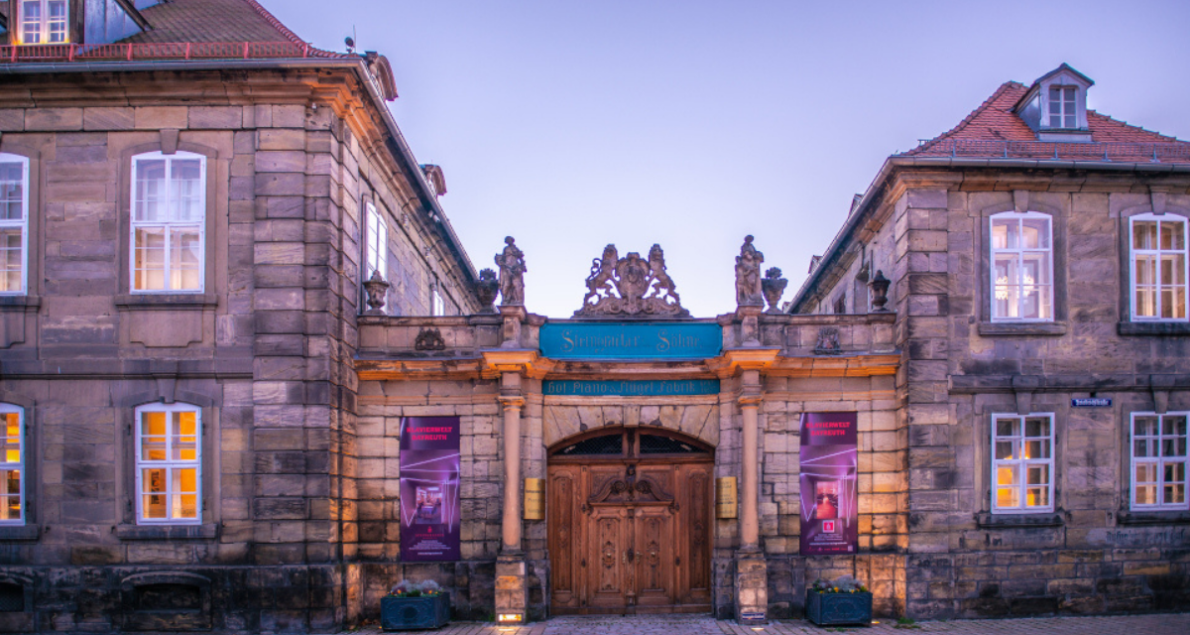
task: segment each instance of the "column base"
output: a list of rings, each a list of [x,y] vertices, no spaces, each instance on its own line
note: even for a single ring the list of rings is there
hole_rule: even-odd
[[[496,565],[495,600],[496,620],[499,625],[524,624],[527,620],[527,566],[522,554],[506,554],[499,556]]]
[[[767,563],[763,553],[747,552],[739,552],[736,559],[735,590],[735,613],[737,622],[741,624],[767,624]]]

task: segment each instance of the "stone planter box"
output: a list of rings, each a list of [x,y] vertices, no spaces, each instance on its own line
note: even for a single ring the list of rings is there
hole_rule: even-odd
[[[806,616],[809,621],[820,626],[845,625],[869,625],[872,618],[872,596],[871,592],[847,593],[818,593],[808,589],[806,600]]]
[[[448,623],[450,618],[450,602],[449,593],[441,592],[432,596],[406,597],[386,596],[381,599],[381,628],[386,631],[395,630],[420,630],[438,628]]]

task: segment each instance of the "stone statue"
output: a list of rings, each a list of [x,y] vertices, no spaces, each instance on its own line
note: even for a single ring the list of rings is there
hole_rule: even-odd
[[[523,275],[527,270],[523,252],[516,246],[514,237],[505,237],[506,246],[503,251],[495,256],[495,262],[499,269],[499,283],[502,306],[524,306],[524,286]]]
[[[583,307],[574,313],[574,317],[598,317],[689,317],[689,312],[681,306],[674,281],[667,275],[663,249],[655,243],[650,250],[646,261],[638,252],[630,252],[625,258],[619,258],[616,245],[610,244],[605,247],[601,258],[593,259],[590,274],[586,280],[587,292],[583,299]]]
[[[760,272],[761,265],[764,261],[763,253],[758,251],[753,244],[754,237],[748,234],[745,238],[739,254],[736,259],[735,273],[736,277],[737,306],[763,306],[762,280]]]

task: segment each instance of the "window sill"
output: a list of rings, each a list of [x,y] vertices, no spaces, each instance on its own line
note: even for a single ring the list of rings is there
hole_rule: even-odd
[[[1120,511],[1117,515],[1117,525],[1190,525],[1190,511]]]
[[[26,525],[22,526],[0,526],[0,541],[35,541],[39,540],[40,534],[40,526],[36,525]]]
[[[215,308],[218,304],[218,297],[215,293],[197,294],[179,294],[123,294],[115,296],[115,305],[121,309],[145,309],[149,310],[158,309],[196,309]]]
[[[1066,322],[980,322],[978,330],[981,336],[1029,336],[1033,335],[1050,336],[1061,336],[1067,333],[1068,327]]]
[[[1155,336],[1178,335],[1190,335],[1190,322],[1118,322],[1118,334],[1122,336]]]
[[[21,310],[35,308],[41,307],[41,299],[39,296],[17,295],[5,295],[0,297],[0,310]]]
[[[1004,513],[994,514],[987,512],[975,514],[978,526],[982,529],[1028,528],[1041,527],[1055,527],[1065,525],[1062,515],[1055,512],[1033,513]]]
[[[217,538],[219,534],[219,525],[215,523],[206,523],[198,525],[118,525],[115,532],[118,539],[123,540],[204,540]]]

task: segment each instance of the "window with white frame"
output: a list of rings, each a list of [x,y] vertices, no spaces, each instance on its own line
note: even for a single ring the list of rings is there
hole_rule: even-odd
[[[991,254],[992,321],[1052,321],[1054,316],[1053,303],[1053,268],[1052,221],[1048,215],[1035,212],[1018,213],[1006,212],[990,218]]]
[[[132,161],[131,274],[131,288],[134,293],[173,292],[202,292],[204,287],[205,257],[206,178],[206,158],[201,155],[184,152],[166,155],[159,151],[135,156]]]
[[[20,43],[27,45],[50,44],[60,44],[67,43],[69,39],[68,16],[68,0],[20,0]]]
[[[18,295],[26,293],[27,273],[28,217],[29,196],[28,192],[29,162],[27,158],[10,154],[0,153],[0,295]]]
[[[364,279],[367,280],[373,273],[378,271],[381,277],[387,279],[388,275],[387,266],[387,238],[388,230],[386,222],[373,203],[369,201],[366,206],[366,247]]]
[[[1187,235],[1188,227],[1187,218],[1170,214],[1161,215],[1145,214],[1131,217],[1131,254],[1132,318],[1138,321],[1157,320],[1186,321],[1188,314],[1188,295],[1187,291],[1188,269]]]
[[[25,465],[23,409],[10,404],[0,404],[0,525],[25,525]]]
[[[432,297],[431,316],[444,316],[446,313],[446,308],[445,301],[436,283],[436,285],[431,289]]]
[[[1077,87],[1073,86],[1049,86],[1049,128],[1070,129],[1077,128],[1077,107],[1076,103]]]
[[[1008,415],[995,414],[992,421],[992,512],[998,513],[1046,512],[1054,510],[1053,497],[1054,475],[1053,444],[1053,414]]]
[[[1153,413],[1133,413],[1131,430],[1132,462],[1131,507],[1135,510],[1184,510],[1190,508],[1187,497],[1188,480],[1187,467],[1187,420],[1190,414],[1185,411],[1160,415]]]
[[[201,522],[202,471],[201,460],[201,414],[199,408],[183,404],[153,404],[137,408],[135,416],[137,524],[196,524]]]

